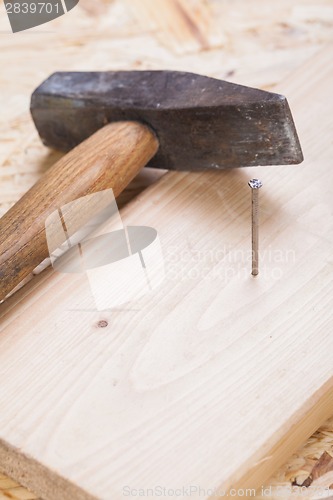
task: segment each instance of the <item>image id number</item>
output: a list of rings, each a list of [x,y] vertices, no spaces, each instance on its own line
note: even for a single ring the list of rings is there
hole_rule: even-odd
[[[50,14],[53,12],[59,14],[59,5],[57,2],[56,4],[39,2],[37,3],[31,2],[33,3],[21,3],[23,4],[17,3],[6,3],[5,6],[8,14],[38,14],[45,13]]]

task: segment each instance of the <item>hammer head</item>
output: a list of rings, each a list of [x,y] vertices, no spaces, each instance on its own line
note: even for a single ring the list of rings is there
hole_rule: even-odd
[[[31,113],[40,136],[45,145],[66,151],[77,145],[107,123],[120,120],[139,121],[148,125],[155,131],[160,143],[159,151],[148,166],[178,170],[220,169],[247,166],[294,164],[303,161],[302,152],[290,110],[286,98],[280,95],[219,80],[190,73],[167,71],[122,71],[118,72],[59,72],[52,75],[34,91],[31,101]]]

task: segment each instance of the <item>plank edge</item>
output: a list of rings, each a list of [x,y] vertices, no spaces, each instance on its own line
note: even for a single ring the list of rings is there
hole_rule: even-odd
[[[96,500],[96,497],[91,495],[71,482],[66,480],[55,471],[43,465],[31,456],[25,454],[19,449],[12,446],[0,438],[0,472],[7,475],[32,492],[37,495],[48,500],[59,500],[59,493],[60,491],[62,500],[91,500]]]

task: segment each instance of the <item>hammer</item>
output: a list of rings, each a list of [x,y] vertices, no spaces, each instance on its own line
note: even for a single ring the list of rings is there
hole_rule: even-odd
[[[58,72],[53,74],[34,91],[31,100],[31,113],[41,139],[46,146],[70,152],[48,170],[46,174],[0,219],[0,301],[49,256],[45,233],[45,221],[50,214],[64,205],[78,198],[110,188],[118,196],[144,165],[163,169],[195,171],[226,169],[245,166],[296,164],[304,160],[291,113],[286,98],[281,95],[190,73],[169,71],[122,71],[118,72]]]

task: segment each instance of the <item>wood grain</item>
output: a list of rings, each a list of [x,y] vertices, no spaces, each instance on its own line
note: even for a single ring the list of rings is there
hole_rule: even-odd
[[[30,492],[13,480],[7,477],[3,474],[0,474],[0,500],[9,500],[7,499],[15,500],[38,500],[37,496]]]
[[[104,127],[74,149],[50,168],[47,172],[0,220],[1,241],[0,246],[0,300],[2,300],[45,259],[49,256],[45,233],[45,221],[49,215],[71,201],[112,187],[115,196],[119,195],[136,175],[154,155],[158,148],[158,142],[153,132],[144,125],[133,122],[118,122]],[[96,208],[87,203],[74,218],[69,214],[76,231],[88,221]]]
[[[160,484],[173,489],[195,483],[203,488],[258,487],[292,450],[298,447],[332,411],[333,400],[332,335],[333,280],[331,251],[333,239],[331,146],[332,105],[329,99],[333,77],[331,47],[278,88],[289,97],[307,160],[302,166],[248,169],[221,173],[189,174],[169,173],[121,212],[126,224],[154,226],[158,231],[163,245],[167,277],[161,288],[117,311],[96,312],[84,279],[46,271],[2,305],[2,328],[0,336],[1,400],[7,402],[0,415],[0,464],[45,498],[72,498],[74,484],[76,498],[122,499],[123,487],[150,488]],[[254,174],[262,180],[261,248],[263,252],[260,278],[251,277],[250,248],[250,192],[246,181]],[[100,329],[101,320],[109,326]]]

